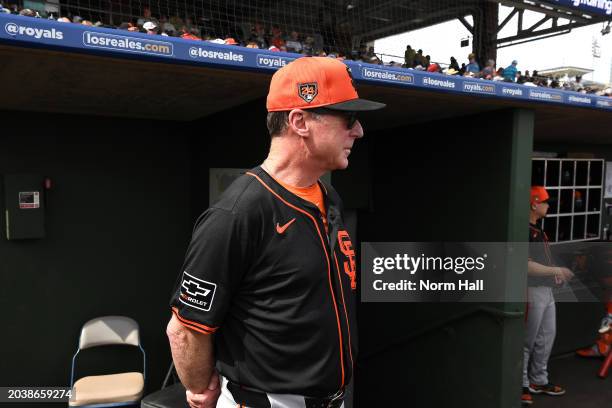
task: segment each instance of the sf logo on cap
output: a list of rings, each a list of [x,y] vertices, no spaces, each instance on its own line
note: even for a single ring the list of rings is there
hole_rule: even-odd
[[[316,82],[311,83],[304,83],[298,85],[298,95],[304,100],[309,103],[312,102],[318,93],[318,87]]]

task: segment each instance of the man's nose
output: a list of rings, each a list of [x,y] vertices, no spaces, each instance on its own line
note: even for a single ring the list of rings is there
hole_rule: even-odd
[[[355,125],[351,128],[350,132],[350,136],[356,138],[356,139],[361,138],[365,135],[364,134],[363,128],[359,120],[356,120]]]

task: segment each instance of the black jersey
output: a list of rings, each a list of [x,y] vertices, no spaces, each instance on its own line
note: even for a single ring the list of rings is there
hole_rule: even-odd
[[[325,229],[319,209],[281,186],[261,168],[257,167],[236,180],[213,206],[198,219],[171,305],[176,316],[187,327],[205,333],[215,333],[215,355],[219,372],[229,379],[243,386],[266,392],[296,394],[318,397],[328,396],[346,385],[351,379],[356,350],[356,256],[351,239],[343,223],[341,200],[333,188],[320,182],[324,193],[329,233]]]
[[[547,266],[554,266],[548,238],[545,232],[538,226],[534,224],[530,224],[529,227],[529,260]],[[535,286],[556,286],[554,277],[550,276],[528,276],[528,286],[534,287]]]

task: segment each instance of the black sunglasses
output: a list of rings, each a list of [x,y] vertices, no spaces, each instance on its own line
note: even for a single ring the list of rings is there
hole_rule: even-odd
[[[317,108],[312,108],[307,110],[314,113],[324,115],[333,115],[340,116],[344,117],[347,122],[347,129],[352,129],[357,121],[357,112],[353,111],[342,111],[330,109],[322,107]]]

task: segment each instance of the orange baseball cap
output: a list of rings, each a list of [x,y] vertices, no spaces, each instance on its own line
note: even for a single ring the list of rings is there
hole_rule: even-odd
[[[549,200],[549,195],[545,188],[542,186],[532,186],[531,188],[530,199],[531,204],[535,204],[547,201]]]
[[[343,111],[367,111],[380,109],[386,106],[385,104],[359,98],[348,66],[336,59],[325,57],[300,57],[280,69],[273,75],[267,99],[267,112],[282,111],[288,111],[294,109],[306,109],[320,107]]]

